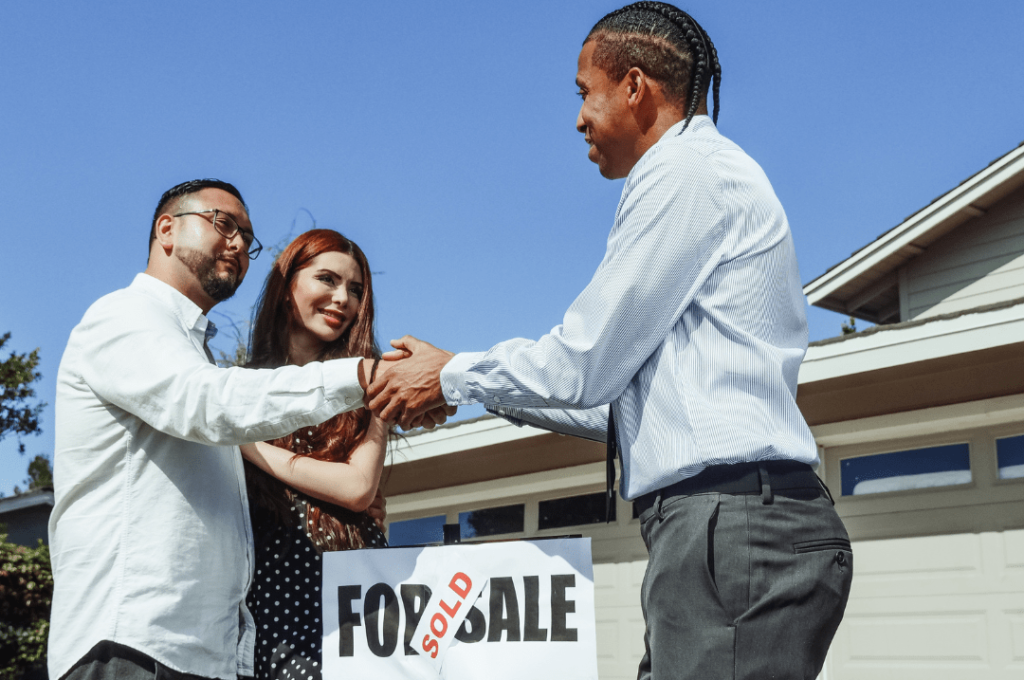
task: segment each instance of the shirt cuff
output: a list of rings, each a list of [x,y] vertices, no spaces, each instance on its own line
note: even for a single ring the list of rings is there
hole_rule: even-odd
[[[490,405],[486,406],[486,410],[490,413],[500,417],[518,427],[522,427],[527,424],[523,417],[523,409],[514,407],[506,407]]]
[[[358,375],[363,359],[357,357],[326,361],[322,363],[323,384],[326,398],[338,407],[338,413],[354,410],[364,406],[364,390],[360,384]]]
[[[440,376],[442,392],[448,405],[466,405],[478,402],[470,396],[467,381],[467,374],[474,365],[485,356],[486,352],[467,352],[457,354],[442,368]]]

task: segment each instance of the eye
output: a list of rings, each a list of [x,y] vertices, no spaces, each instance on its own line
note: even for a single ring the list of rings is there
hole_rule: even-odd
[[[585,101],[586,97],[586,92],[581,89],[575,93],[582,99]]]
[[[334,285],[334,280],[332,276],[324,273],[325,274],[318,274],[315,278],[320,281],[329,285]]]
[[[350,294],[358,300],[361,301],[363,296],[363,285],[354,285],[350,287]]]

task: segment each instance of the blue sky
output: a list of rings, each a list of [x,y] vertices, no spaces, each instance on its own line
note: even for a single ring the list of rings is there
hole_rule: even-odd
[[[579,46],[591,26],[618,2],[548,0],[510,3],[451,2],[3,3],[0,14],[0,332],[12,331],[11,349],[41,349],[43,377],[36,390],[47,403],[42,436],[26,438],[28,456],[20,457],[12,437],[0,442],[0,493],[23,481],[30,455],[52,452],[55,375],[68,334],[94,299],[126,285],[144,268],[149,221],[161,192],[182,180],[211,176],[234,182],[246,197],[258,236],[271,245],[312,225],[336,228],[362,245],[374,269],[381,342],[410,332],[450,350],[480,350],[509,337],[537,337],[554,326],[598,265],[623,182],[601,179],[574,124],[579,104],[573,83]],[[682,5],[704,25],[718,48],[723,66],[721,130],[762,163],[787,211],[806,283],[1024,139],[1024,94],[1019,73],[1024,57],[1024,4],[1014,0],[972,2],[720,2]],[[236,297],[215,309],[214,322],[244,321],[270,264],[258,259]],[[843,317],[810,308],[811,339],[837,335]]]

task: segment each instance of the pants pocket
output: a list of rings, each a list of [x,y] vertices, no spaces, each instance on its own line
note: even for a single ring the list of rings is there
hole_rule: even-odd
[[[827,538],[825,539],[817,539],[793,543],[793,551],[796,554],[828,550],[844,550],[848,552],[852,552],[850,540],[842,538]]]

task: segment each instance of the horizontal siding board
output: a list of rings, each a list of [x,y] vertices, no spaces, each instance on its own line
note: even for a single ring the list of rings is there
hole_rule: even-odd
[[[937,241],[923,253],[907,263],[903,293],[906,297],[907,320],[969,309],[982,305],[995,303],[1024,296],[1024,192],[1018,192],[994,206],[985,214],[966,223]]]
[[[911,307],[911,315],[915,318],[929,317],[959,311],[971,309],[981,306],[1018,298],[1024,297],[1024,277],[1019,276],[1015,279],[1005,279],[1006,286],[997,286],[990,285],[996,282],[993,277],[987,277],[983,280],[987,285],[983,287],[970,287],[960,291],[955,295],[939,299],[931,305],[921,305],[917,307]]]
[[[908,292],[912,295],[927,294],[927,292],[953,285],[965,286],[988,275],[994,275],[1024,267],[1024,240],[1022,240],[1020,249],[1012,251],[1006,251],[996,254],[988,253],[986,258],[965,262],[959,266],[948,269],[938,273],[915,277],[908,282]]]
[[[1007,243],[1024,243],[1024,215],[1019,215],[1010,220],[996,224],[987,224],[983,222],[984,218],[970,222],[936,243],[908,265],[917,273],[924,275],[950,268],[950,260],[956,261],[958,258],[971,257],[973,252],[985,252],[1005,247]]]
[[[998,239],[985,240],[977,239],[952,239],[947,242],[943,242],[925,253],[908,265],[912,275],[916,278],[938,275],[965,265],[992,257],[1012,253],[1024,253],[1024,228],[1020,233],[1008,235]],[[1020,223],[1024,227],[1024,219]]]
[[[933,306],[945,300],[953,301],[982,294],[1024,286],[1024,258],[1020,258],[1013,263],[1014,267],[1006,267],[965,284],[964,282],[951,282],[946,285],[934,288],[911,297],[911,310],[926,306]],[[1013,299],[1018,296],[1010,295],[1006,300]]]

